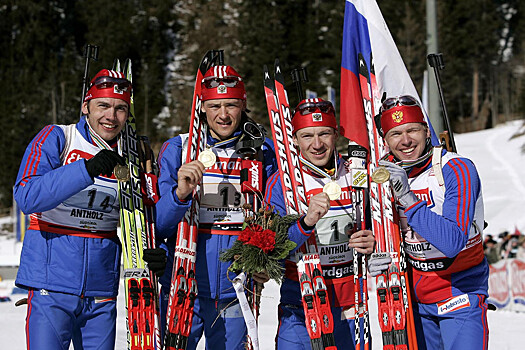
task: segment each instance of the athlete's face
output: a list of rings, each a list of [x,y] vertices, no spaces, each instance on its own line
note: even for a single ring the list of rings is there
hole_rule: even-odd
[[[215,138],[220,140],[224,140],[230,137],[238,128],[241,121],[242,113],[246,107],[245,101],[238,99],[216,99],[204,101],[202,105],[202,111],[206,113],[207,121],[211,135]]]
[[[299,130],[294,134],[293,139],[294,143],[298,146],[303,157],[310,162],[319,167],[323,167],[327,166],[334,153],[336,142],[338,135],[335,129],[328,127],[308,127]]]
[[[423,154],[426,144],[426,139],[431,136],[429,129],[424,125],[420,123],[409,123],[397,126],[389,130],[385,136],[385,140],[394,156],[401,160],[414,160],[418,158]]]
[[[87,115],[87,119],[88,123],[95,132],[106,141],[110,141],[118,136],[118,135],[124,126],[129,114],[129,106],[125,101],[114,98],[96,98],[83,103],[82,112]]]

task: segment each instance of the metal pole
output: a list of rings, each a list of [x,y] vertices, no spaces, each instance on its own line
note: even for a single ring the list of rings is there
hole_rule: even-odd
[[[427,56],[429,65],[434,69],[435,76],[438,90],[442,108],[443,114],[443,120],[445,124],[445,130],[448,132],[450,145],[453,152],[456,152],[457,150],[455,143],[452,129],[450,123],[447,110],[443,92],[441,82],[440,75],[439,71],[445,68],[443,58],[441,53],[437,54],[430,54]]]
[[[82,107],[85,95],[87,90],[89,69],[90,60],[92,59],[96,61],[98,58],[98,46],[87,44],[85,49],[84,56],[86,58],[85,63],[84,74],[82,82],[82,90],[81,99],[80,114],[82,117]]]
[[[426,8],[427,24],[426,28],[427,34],[427,55],[433,53],[438,52],[438,38],[437,23],[436,4],[436,0],[426,0]],[[435,81],[431,74],[429,75],[428,84],[428,108],[427,112],[433,127],[438,133],[443,130],[443,122],[440,116],[440,112],[439,99]]]
[[[303,68],[296,68],[291,71],[292,80],[296,87],[299,100],[299,102],[303,100],[304,98],[304,94],[302,84],[303,81],[308,83],[308,80],[306,68],[302,67]]]

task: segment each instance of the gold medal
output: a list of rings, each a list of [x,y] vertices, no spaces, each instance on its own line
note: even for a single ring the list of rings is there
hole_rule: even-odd
[[[126,182],[127,181],[130,179],[130,173],[129,169],[127,165],[122,165],[118,164],[114,167],[114,171],[113,172],[118,181]]]
[[[198,155],[198,160],[206,167],[204,168],[208,168],[212,166],[216,163],[216,156],[211,150],[207,149],[206,149]]]
[[[379,167],[372,173],[371,177],[372,181],[376,183],[381,184],[389,180],[390,176],[390,174],[388,170],[384,167]]]
[[[323,192],[327,194],[330,200],[336,200],[340,198],[342,191],[341,186],[334,181],[331,181],[323,186]]]

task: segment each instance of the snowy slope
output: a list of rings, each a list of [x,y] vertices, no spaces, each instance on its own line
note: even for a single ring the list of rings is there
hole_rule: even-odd
[[[463,155],[472,159],[476,165],[482,181],[485,210],[485,219],[489,224],[485,233],[497,234],[505,230],[514,231],[515,225],[522,231],[525,227],[525,218],[523,211],[525,200],[525,155],[522,151],[525,147],[525,135],[516,136],[525,131],[522,121],[513,121],[492,129],[457,135],[456,140],[458,152]]]
[[[466,134],[456,135],[456,141],[459,153],[474,160],[481,177],[485,202],[485,219],[490,223],[487,232],[497,234],[504,230],[514,230],[515,225],[521,230],[525,229],[525,218],[522,214],[525,203],[525,156],[520,151],[525,142],[525,136],[511,137],[521,131],[522,121],[516,121],[488,130]],[[495,350],[515,350],[522,349],[525,342],[525,315],[507,311],[489,312],[489,323],[490,333],[489,348]],[[0,303],[0,349],[25,350],[24,320],[26,311],[25,307],[15,308],[13,303],[22,295],[11,295],[13,302]],[[278,285],[269,282],[263,292],[259,331],[261,350],[274,349],[274,340],[277,324]],[[378,326],[375,295],[371,295],[370,311],[373,336],[375,340],[373,349],[380,349],[380,334]],[[124,312],[120,311],[117,323],[118,328],[116,349],[126,349],[126,329]],[[0,239],[0,255],[15,250],[12,240]],[[0,282],[0,296],[9,295],[12,289],[13,280]],[[123,290],[119,296],[119,307],[124,307]],[[17,263],[16,257],[3,259],[8,260],[7,264]],[[198,349],[204,349],[202,341]]]

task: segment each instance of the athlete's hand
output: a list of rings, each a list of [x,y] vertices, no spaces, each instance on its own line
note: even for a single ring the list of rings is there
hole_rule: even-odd
[[[178,186],[176,192],[177,197],[182,200],[186,199],[193,191],[202,180],[203,175],[205,168],[203,164],[200,161],[196,160],[189,163],[183,165],[179,168],[178,175]]]
[[[93,178],[100,175],[111,176],[113,172],[114,168],[117,164],[126,165],[126,160],[116,152],[109,150],[105,149],[98,152],[95,156],[90,159],[85,161],[85,166],[87,171],[91,178]]]
[[[375,239],[371,230],[360,230],[360,231],[353,233],[350,237],[348,244],[350,248],[354,248],[358,252],[364,254],[370,254],[374,251]]]
[[[388,269],[392,260],[389,253],[382,252],[384,253],[375,253],[371,255],[368,261],[368,269],[371,276],[375,277],[382,273]]]
[[[315,226],[318,221],[327,213],[330,208],[330,202],[329,198],[327,194],[322,192],[312,197],[311,197],[307,213],[304,219],[304,223],[309,226]]]
[[[161,248],[157,248],[153,249],[143,249],[143,260],[147,263],[148,269],[160,278],[164,273],[167,261],[167,254],[165,250]]]
[[[418,202],[418,199],[414,193],[410,190],[410,186],[408,182],[408,177],[406,171],[400,166],[393,163],[382,160],[379,161],[379,165],[383,166],[389,171],[390,175],[390,183],[396,198],[403,207],[407,208]]]

